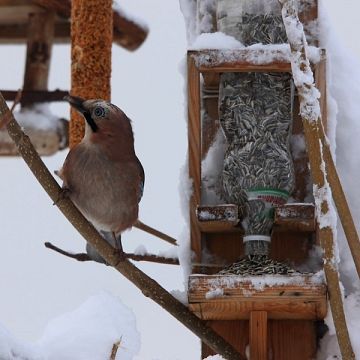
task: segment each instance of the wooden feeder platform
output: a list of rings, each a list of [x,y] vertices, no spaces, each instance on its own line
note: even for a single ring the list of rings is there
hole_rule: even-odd
[[[223,205],[203,206],[197,206],[196,211],[198,226],[202,232],[214,233],[229,232],[244,232],[240,224],[240,218],[238,206],[233,204],[221,204]],[[315,211],[315,206],[311,203],[299,203],[297,204],[286,204],[275,208],[274,223],[274,231],[285,231],[314,232],[316,228]]]
[[[54,43],[70,43],[70,26],[71,4],[71,0],[0,0],[0,44],[19,44],[27,42],[28,34],[28,25],[29,14],[35,14],[47,12],[56,12],[54,27]],[[147,29],[135,23],[120,13],[114,10],[113,15],[114,28],[113,29],[114,43],[131,51],[136,50],[145,40],[148,33]]]
[[[231,50],[190,50],[187,55],[188,97],[188,133],[189,175],[193,184],[193,191],[190,201],[190,227],[191,247],[194,255],[192,273],[189,278],[189,308],[236,348],[244,357],[250,349],[251,360],[310,360],[316,356],[319,337],[327,311],[327,287],[317,275],[285,276],[243,277],[235,275],[216,275],[220,269],[237,261],[244,256],[243,230],[238,206],[231,204],[209,205],[203,202],[202,163],[211,147],[220,128],[219,115],[219,86],[221,73],[278,72],[291,73],[290,52],[286,47],[259,46],[250,48]],[[308,260],[311,249],[319,243],[319,234],[316,222],[314,205],[308,193],[308,185],[311,181],[308,153],[304,150],[293,158],[295,175],[295,189],[292,195],[294,202],[275,208],[275,216],[269,257],[276,261],[300,265]],[[310,59],[316,85],[321,94],[320,101],[323,126],[327,128],[326,51],[318,48],[318,55]],[[292,136],[303,137],[304,131],[299,109],[299,98],[295,92],[293,112]],[[304,12],[299,15],[304,25],[317,18],[317,2],[304,8]],[[201,357],[205,358],[215,353],[203,342]],[[318,46],[315,38],[312,45]],[[319,268],[323,259],[319,258]]]
[[[0,44],[26,44],[27,48],[24,79],[21,100],[21,110],[31,110],[35,104],[58,101],[62,101],[69,92],[62,90],[48,91],[48,84],[52,45],[57,44],[70,43],[71,39],[70,28],[71,0],[0,0]],[[44,129],[40,128],[34,124],[27,122],[26,131],[34,145],[40,155],[51,155],[68,146],[68,123],[65,119],[55,118],[54,125]],[[148,32],[147,28],[137,24],[116,10],[113,10],[113,43],[131,51],[135,50],[145,41]],[[0,133],[0,156],[17,156],[17,149],[4,128]],[[0,91],[6,101],[14,101],[18,92],[13,90],[4,89]]]
[[[248,277],[233,275],[204,275],[192,274],[189,279],[189,308],[200,318],[206,320],[240,320],[249,319],[252,311],[266,311],[268,319],[278,319],[315,320],[324,319],[327,313],[327,289],[320,275],[292,275],[288,276],[282,275],[271,275]]]

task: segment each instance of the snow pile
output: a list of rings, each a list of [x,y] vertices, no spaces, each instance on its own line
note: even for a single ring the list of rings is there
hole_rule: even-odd
[[[58,127],[58,118],[52,114],[47,103],[42,104],[36,104],[29,108],[25,108],[20,111],[14,113],[14,117],[23,128],[27,129],[29,128],[39,130],[52,130],[56,131]]]
[[[41,339],[36,344],[30,344],[16,339],[4,328],[0,324],[0,359],[7,360],[25,359],[32,360],[83,360],[87,359],[98,360],[109,359],[114,343],[121,341],[117,353],[117,359],[130,360],[138,353],[140,346],[140,336],[136,329],[135,317],[131,311],[119,302],[119,300],[107,293],[104,292],[90,298],[77,309],[72,312],[63,315],[51,321],[47,326]]]
[[[221,32],[217,32],[213,33],[204,33],[200,34],[190,46],[190,50],[214,49],[240,49],[245,48],[243,44],[232,36],[225,34]]]
[[[45,358],[42,354],[39,347],[31,344],[27,342],[18,340],[4,327],[0,323],[0,359],[5,360],[25,359],[30,360],[45,360]]]
[[[205,294],[205,298],[208,299],[212,299],[220,297],[223,297],[224,293],[224,290],[220,288],[216,288],[214,289],[209,291]]]

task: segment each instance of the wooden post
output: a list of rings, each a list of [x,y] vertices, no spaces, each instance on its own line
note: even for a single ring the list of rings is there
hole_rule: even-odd
[[[250,360],[267,360],[267,311],[252,311],[250,314]]]
[[[26,58],[26,63],[24,79],[24,90],[47,90],[52,46],[54,35],[54,29],[55,13],[51,11],[43,12],[29,14],[27,51]],[[23,106],[31,105],[32,103],[26,100],[26,98],[21,102]]]
[[[315,95],[317,91],[309,61],[306,54],[307,43],[302,25],[299,20],[294,0],[279,0],[282,6],[282,14],[291,50],[291,63],[293,72],[294,82],[297,88],[300,101],[300,112],[303,119],[303,123],[307,149],[309,156],[310,168],[314,186],[314,194],[316,206],[319,229],[318,234],[320,239],[320,243],[324,251],[324,269],[328,286],[330,303],[339,345],[343,359],[355,359],[346,322],[339,281],[340,282],[335,255],[335,247],[334,234],[333,230],[328,222],[321,223],[321,220],[328,216],[330,211],[334,210],[331,201],[331,193],[328,181],[327,171],[329,166],[325,161],[323,142],[321,139],[321,130],[322,126],[320,109],[320,105],[318,99]]]
[[[71,40],[72,44],[71,53],[72,62],[71,69],[71,94],[88,99],[100,98],[110,100],[111,53],[113,31],[113,23],[112,0],[73,0],[71,14]],[[82,116],[75,111],[71,109],[70,134],[70,147],[72,147],[81,141],[84,133],[84,121]]]
[[[201,233],[197,222],[196,209],[201,202],[201,128],[200,99],[200,73],[192,57],[188,55],[188,123],[189,173],[190,178],[192,181],[192,192],[189,209],[190,209],[190,213],[191,245],[196,257],[195,261],[201,262]]]

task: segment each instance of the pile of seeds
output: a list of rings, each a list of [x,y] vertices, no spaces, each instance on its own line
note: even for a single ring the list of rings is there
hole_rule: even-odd
[[[254,255],[250,255],[237,262],[225,268],[217,273],[220,275],[231,275],[252,276],[256,276],[269,274],[276,275],[302,275],[305,273],[301,273],[293,269],[286,264],[270,259],[266,256]]]

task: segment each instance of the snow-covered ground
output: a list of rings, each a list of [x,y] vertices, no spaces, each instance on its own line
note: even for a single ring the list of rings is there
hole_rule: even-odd
[[[59,353],[70,347],[69,359],[81,359],[81,351],[91,351],[91,359],[105,359],[113,340],[122,335],[123,359],[140,349],[134,360],[186,360],[199,358],[200,344],[196,337],[174,319],[145,297],[131,284],[110,268],[97,264],[76,262],[45,249],[43,243],[48,240],[67,250],[83,251],[85,243],[55,207],[33,178],[21,159],[1,158],[1,204],[0,208],[1,230],[0,274],[0,358],[11,359],[27,354],[34,359],[64,359]],[[137,153],[145,168],[146,181],[140,216],[143,221],[177,238],[181,237],[185,223],[180,210],[179,174],[185,159],[187,146],[184,101],[184,81],[179,69],[187,47],[184,21],[177,1],[121,0],[124,10],[144,20],[149,26],[150,32],[148,40],[138,51],[131,53],[117,47],[113,47],[112,100],[124,110],[133,121]],[[327,36],[323,40],[331,57],[329,80],[331,93],[337,103],[331,102],[332,113],[337,112],[337,128],[334,117],[332,139],[337,135],[337,164],[358,225],[360,221],[360,206],[358,141],[360,132],[359,110],[360,88],[360,44],[357,40],[356,24],[360,6],[355,0],[344,1],[322,0],[326,4],[333,26],[324,32]],[[342,278],[347,296],[346,305],[355,349],[360,359],[359,282],[342,235],[340,231],[340,246]],[[0,46],[1,89],[16,89],[22,86],[25,46]],[[64,45],[54,47],[51,67],[50,88],[68,89],[70,81],[70,48]],[[173,266],[140,263],[139,267],[170,290],[183,290],[183,269]],[[151,252],[167,251],[170,246],[135,229],[123,235],[125,248],[130,251],[142,244]],[[319,355],[319,360],[327,359],[337,351],[333,337],[328,335],[322,343],[328,349]],[[65,151],[45,160],[50,170],[59,169],[66,155]],[[71,334],[93,326],[95,332],[71,345]],[[65,104],[50,105],[54,114],[67,117],[69,109]],[[133,344],[126,342],[126,333],[132,338]],[[116,313],[113,318],[108,316],[111,309]],[[100,337],[101,329],[106,333],[106,337]],[[89,346],[78,351],[85,343]],[[348,48],[356,55],[349,55]]]

